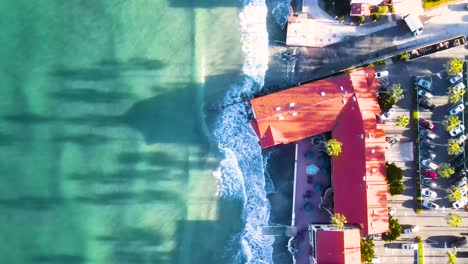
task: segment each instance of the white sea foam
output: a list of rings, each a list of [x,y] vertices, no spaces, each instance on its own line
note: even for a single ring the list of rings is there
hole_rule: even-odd
[[[273,247],[273,238],[262,235],[262,227],[269,224],[270,206],[265,188],[265,164],[257,138],[248,122],[247,103],[240,103],[226,108],[219,119],[214,133],[220,150],[224,154],[224,159],[220,164],[218,170],[222,172],[218,174],[218,195],[227,198],[237,198],[243,200],[243,211],[242,216],[245,226],[239,237],[241,251],[239,252],[243,263],[273,263],[272,257]],[[231,87],[225,97],[224,103],[229,104],[238,100],[240,95],[249,96],[263,87],[266,72],[268,68],[268,35],[266,27],[267,8],[263,0],[246,1],[243,11],[239,14],[241,30],[241,42],[244,58],[243,73],[247,76],[242,84]]]

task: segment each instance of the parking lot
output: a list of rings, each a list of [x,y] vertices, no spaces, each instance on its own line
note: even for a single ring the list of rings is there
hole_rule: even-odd
[[[425,263],[443,263],[447,261],[446,252],[451,247],[450,243],[454,238],[463,235],[468,237],[468,213],[461,209],[453,209],[452,204],[446,197],[446,191],[451,185],[449,180],[439,177],[435,181],[438,186],[431,189],[437,193],[437,198],[431,199],[441,207],[436,210],[423,210],[421,214],[416,214],[415,168],[415,163],[413,159],[418,159],[418,157],[413,157],[408,148],[414,141],[414,130],[418,128],[418,120],[411,119],[410,110],[414,101],[412,90],[413,86],[412,76],[423,76],[432,82],[434,96],[431,100],[435,107],[432,111],[419,109],[419,117],[432,121],[436,126],[434,130],[436,137],[433,141],[436,146],[434,150],[436,156],[433,160],[435,164],[447,162],[449,158],[446,145],[450,137],[448,133],[440,122],[445,118],[451,105],[448,101],[446,89],[450,84],[447,80],[448,76],[444,69],[444,65],[452,58],[460,58],[465,59],[468,53],[464,46],[447,51],[442,52],[407,63],[400,62],[395,64],[387,65],[383,67],[389,71],[389,84],[400,83],[404,91],[404,98],[398,101],[394,107],[396,113],[388,123],[387,136],[398,135],[400,142],[387,151],[386,157],[388,162],[393,162],[403,170],[405,190],[402,195],[389,196],[389,206],[397,209],[395,216],[402,226],[418,225],[420,230],[412,234],[404,234],[396,241],[388,243],[378,239],[375,240],[375,255],[380,257],[380,263],[417,263],[417,250],[401,250],[401,243],[412,243],[416,236],[422,236],[425,243],[424,249]],[[455,211],[460,214],[464,221],[459,228],[450,227],[446,222],[446,218],[449,213]],[[403,114],[410,117],[410,124],[406,129],[395,126],[396,117]],[[467,255],[468,248],[458,250],[458,263],[468,263],[468,259],[460,257]]]

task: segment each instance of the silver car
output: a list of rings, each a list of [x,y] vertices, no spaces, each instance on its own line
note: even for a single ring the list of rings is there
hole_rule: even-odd
[[[430,160],[426,159],[425,159],[421,161],[421,164],[426,167],[432,170],[436,170],[438,169],[438,165],[437,165]]]
[[[461,72],[456,75],[449,78],[448,77],[448,81],[452,84],[454,84],[458,82],[462,79],[463,75]]]

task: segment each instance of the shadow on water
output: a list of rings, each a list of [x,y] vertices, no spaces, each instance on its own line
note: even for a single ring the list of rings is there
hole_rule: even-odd
[[[162,251],[157,247],[164,243],[163,237],[157,231],[143,228],[130,227],[121,229],[114,234],[97,236],[96,240],[102,243],[109,244],[112,248],[112,263],[123,263],[127,264],[140,263],[174,263],[170,258],[170,253]]]
[[[108,143],[111,139],[112,138],[103,135],[93,134],[89,134],[83,133],[85,134],[73,134],[58,136],[53,138],[53,141],[62,143],[67,142],[83,145],[94,145]]]
[[[63,203],[63,199],[58,197],[51,197],[29,196],[24,196],[20,197],[7,199],[0,199],[0,207],[12,209],[31,210],[44,210],[53,209],[59,206]]]
[[[190,1],[182,0],[170,0],[170,4],[172,7],[183,8],[206,8],[229,7],[235,7],[239,8],[243,6],[242,0],[194,0]]]
[[[101,91],[96,89],[90,88],[79,88],[81,89],[73,88],[68,89],[62,89],[58,91],[52,92],[51,91],[51,95],[58,100],[62,100],[74,102],[83,102],[92,104],[95,103],[115,103],[115,102],[130,98],[132,96],[129,92],[109,91]]]
[[[172,193],[164,191],[154,190],[145,190],[147,191],[136,192],[124,191],[104,193],[91,194],[84,196],[79,196],[75,198],[79,202],[96,205],[120,205],[140,203],[165,202],[177,202],[179,198]]]
[[[12,145],[18,143],[24,143],[29,141],[31,140],[25,137],[24,138],[13,134],[0,133],[0,146],[7,146]]]
[[[70,175],[70,179],[81,182],[85,184],[127,184],[133,181],[141,179],[150,182],[163,181],[170,180],[174,180],[173,174],[169,174],[169,171],[166,169],[149,169],[143,170],[131,168],[132,169],[122,169],[112,173],[105,173],[97,171],[92,171],[85,173],[75,173]]]
[[[141,58],[133,58],[125,61],[113,60],[103,60],[87,68],[68,68],[64,66],[58,66],[51,74],[56,77],[68,80],[100,81],[114,79],[120,76],[120,74],[133,72],[146,71],[154,71],[163,68],[163,63],[158,60]]]
[[[188,84],[177,89],[173,89],[169,92],[146,99],[136,103],[124,114],[122,118],[126,124],[138,131],[144,136],[146,142],[150,144],[158,142],[163,143],[177,142],[180,143],[199,143],[207,140],[203,135],[200,129],[200,118],[198,114],[201,109],[197,109],[196,93],[199,88],[196,84]]]
[[[78,255],[58,254],[60,255],[37,255],[33,256],[29,259],[29,263],[36,264],[65,264],[63,263],[72,264],[78,264],[85,263],[86,261],[85,257]]]
[[[175,263],[204,263],[208,264],[223,263],[245,263],[237,258],[234,262],[234,257],[240,248],[240,243],[237,236],[243,227],[242,221],[240,217],[242,205],[240,201],[236,201],[218,200],[219,212],[217,221],[193,221],[187,220],[178,222],[177,232],[176,236],[177,246],[173,256]]]
[[[119,154],[118,159],[119,163],[130,165],[142,162],[157,165],[172,167],[180,167],[185,165],[186,161],[182,160],[178,160],[173,157],[169,154],[165,152],[161,151],[154,151],[150,152],[123,152]]]

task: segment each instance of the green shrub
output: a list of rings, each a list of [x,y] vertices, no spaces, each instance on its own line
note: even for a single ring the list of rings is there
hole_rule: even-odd
[[[365,263],[371,263],[373,259],[375,254],[374,249],[374,243],[372,239],[361,239],[361,260]]]
[[[417,208],[416,211],[417,214],[421,214],[422,213],[422,209],[421,208]]]
[[[390,7],[390,11],[393,15],[395,12],[395,7],[393,6]]]
[[[385,6],[379,6],[378,9],[378,13],[383,14],[388,13],[388,6],[384,5]]]
[[[373,13],[371,16],[374,21],[377,21],[380,17],[381,15],[377,13]]]
[[[398,221],[398,220],[390,216],[389,219],[389,232],[382,235],[382,239],[386,242],[390,242],[395,240],[399,238],[401,235],[402,230],[401,226]]]

